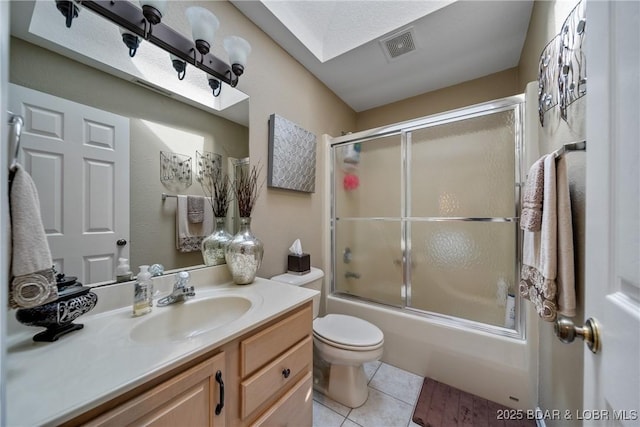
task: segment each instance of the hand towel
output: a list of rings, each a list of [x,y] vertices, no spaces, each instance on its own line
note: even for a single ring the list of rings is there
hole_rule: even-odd
[[[187,214],[189,222],[195,224],[202,223],[204,219],[204,203],[205,199],[201,196],[187,196]]]
[[[533,164],[529,171],[523,191],[521,216],[520,221],[520,226],[522,230],[529,231],[540,231],[542,222],[542,218],[544,181],[544,163],[545,157],[542,157]]]
[[[177,195],[176,222],[176,246],[178,251],[183,252],[189,252],[200,251],[202,240],[213,232],[214,221],[212,209],[204,209],[204,218],[202,223],[190,223],[188,220],[188,196]]]
[[[9,291],[9,304],[11,308],[28,308],[38,306],[56,300],[58,296],[57,286],[52,264],[52,258],[46,236],[40,213],[40,204],[36,187],[31,177],[20,164],[15,164],[13,171],[13,177],[10,188],[11,246],[12,257],[11,264],[11,275],[12,279]]]
[[[574,248],[572,215],[567,168],[567,160],[563,155],[556,159],[557,219],[558,254],[557,257],[557,313],[567,317],[574,317],[576,313],[575,271],[574,262]]]
[[[519,289],[521,296],[530,300],[534,305],[538,314],[543,320],[553,322],[557,317],[557,305],[556,301],[557,291],[556,285],[557,263],[557,229],[556,178],[555,155],[545,155],[544,160],[544,188],[543,192],[544,206],[542,212],[541,227],[540,231],[525,231],[523,242],[523,261]]]

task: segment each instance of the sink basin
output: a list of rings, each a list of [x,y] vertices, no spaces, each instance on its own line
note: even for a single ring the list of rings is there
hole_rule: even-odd
[[[253,302],[248,298],[236,295],[226,295],[190,300],[183,303],[178,303],[163,307],[154,307],[154,312],[148,317],[131,329],[130,336],[134,341],[145,343],[151,343],[170,340],[181,340],[188,339],[222,326],[240,318],[252,308]]]

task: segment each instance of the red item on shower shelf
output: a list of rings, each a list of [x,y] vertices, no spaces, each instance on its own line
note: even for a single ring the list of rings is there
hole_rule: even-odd
[[[350,174],[346,174],[344,178],[343,183],[345,190],[351,190],[356,189],[359,185],[359,179],[357,175]]]

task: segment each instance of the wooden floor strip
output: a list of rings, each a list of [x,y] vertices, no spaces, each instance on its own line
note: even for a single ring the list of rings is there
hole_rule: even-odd
[[[460,390],[430,378],[425,378],[414,411],[412,421],[424,427],[525,427],[536,426],[535,420],[509,419],[524,412],[513,410],[509,411],[507,407],[472,394]]]

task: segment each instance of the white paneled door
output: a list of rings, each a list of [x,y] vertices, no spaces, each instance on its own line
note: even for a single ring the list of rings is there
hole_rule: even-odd
[[[9,88],[9,109],[25,118],[19,160],[35,182],[40,200],[42,218],[56,269],[70,276],[77,276],[82,283],[89,284],[113,280],[118,257],[128,257],[129,231],[129,119],[121,116],[30,89],[11,84]]]
[[[585,312],[587,316],[596,318],[600,324],[602,348],[596,355],[585,349],[583,412],[573,415],[587,425],[602,426],[640,426],[640,147],[640,28],[640,1],[614,2],[588,1],[587,6],[587,25],[588,43],[587,47],[589,91],[587,95],[587,235]]]

